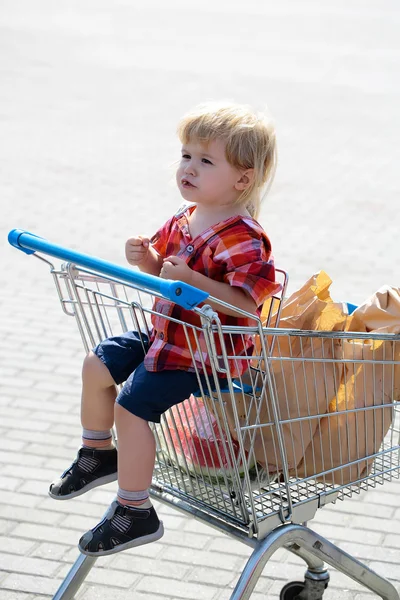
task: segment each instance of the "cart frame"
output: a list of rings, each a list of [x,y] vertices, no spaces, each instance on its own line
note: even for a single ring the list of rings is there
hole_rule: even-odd
[[[382,405],[369,407],[373,411],[380,409],[379,416],[391,411],[390,440],[372,453],[346,463],[349,468],[356,468],[359,478],[340,484],[335,476],[342,468],[334,467],[318,472],[319,484],[313,476],[294,477],[291,471],[282,427],[288,422],[300,427],[310,420],[310,416],[282,421],[276,394],[276,385],[271,368],[274,348],[278,347],[280,335],[301,343],[307,337],[331,346],[339,339],[355,340],[372,338],[391,344],[400,344],[400,336],[368,336],[329,332],[280,331],[270,325],[278,323],[282,296],[277,296],[271,304],[266,327],[259,320],[245,333],[258,335],[260,346],[258,360],[264,359],[263,368],[257,371],[258,383],[248,392],[240,378],[231,377],[230,371],[238,356],[230,356],[225,346],[226,336],[237,336],[239,332],[221,327],[216,312],[209,307],[196,308],[208,299],[215,305],[217,301],[206,294],[181,282],[174,282],[147,275],[50,243],[35,235],[14,229],[9,235],[10,244],[28,254],[34,254],[50,267],[64,312],[75,317],[86,350],[94,345],[93,328],[100,339],[104,336],[106,323],[100,317],[108,307],[116,312],[121,329],[127,329],[123,307],[128,307],[134,323],[141,319],[142,327],[153,310],[144,306],[140,295],[166,298],[198,313],[202,325],[198,330],[204,336],[216,381],[220,372],[227,376],[227,388],[201,390],[203,402],[210,400],[219,431],[234,429],[237,433],[238,450],[233,447],[232,439],[227,435],[217,459],[222,461],[222,453],[230,458],[228,473],[223,473],[222,482],[213,483],[207,473],[192,474],[188,462],[178,468],[169,442],[159,456],[159,477],[154,479],[150,491],[151,497],[205,523],[250,546],[253,550],[231,596],[231,600],[249,600],[265,565],[277,549],[283,547],[303,559],[307,566],[304,582],[297,588],[296,597],[286,585],[281,594],[281,599],[321,600],[329,579],[326,562],[385,600],[400,600],[399,594],[391,583],[345,552],[306,526],[319,507],[400,475],[397,417],[398,411],[395,398],[386,399]],[[270,423],[258,422],[256,426],[247,420],[244,425],[234,407],[231,424],[223,411],[224,393],[235,399],[235,393],[247,397],[267,398],[271,411]],[[256,463],[256,474],[252,481],[248,473],[254,453],[254,439],[267,425],[274,429],[275,463],[281,460],[273,476],[268,472],[266,480],[262,478]],[[52,600],[69,600],[73,598],[97,559],[80,554]],[[399,362],[395,356],[384,355],[380,360],[371,360],[375,380],[375,369],[395,368]],[[343,357],[335,360],[323,353],[317,360],[313,354],[308,361],[322,366],[346,363]],[[116,290],[119,285],[135,291],[139,298],[137,302],[121,299]],[[360,475],[366,458],[379,466]],[[41,254],[69,262],[57,268]],[[109,294],[99,291],[99,282],[109,285]],[[163,472],[173,471],[175,479],[165,480]],[[206,487],[210,506],[198,490]],[[196,492],[187,492],[187,480]],[[221,350],[213,357],[217,342]],[[296,364],[296,357],[289,356],[290,363]],[[346,360],[354,367],[360,361]],[[288,282],[283,276],[283,291]],[[92,283],[94,287],[94,297],[90,296]],[[247,469],[244,474],[239,470],[244,465]],[[155,428],[156,437],[162,434]],[[302,354],[300,363],[306,360]]]

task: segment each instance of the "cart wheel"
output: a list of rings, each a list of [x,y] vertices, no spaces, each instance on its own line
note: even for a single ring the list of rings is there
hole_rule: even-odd
[[[282,589],[280,593],[280,600],[297,600],[298,595],[304,590],[305,586],[305,582],[288,582]]]

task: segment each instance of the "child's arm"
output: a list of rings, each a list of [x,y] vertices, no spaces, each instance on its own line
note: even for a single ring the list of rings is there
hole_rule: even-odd
[[[138,266],[140,270],[152,275],[159,276],[162,267],[163,259],[151,245],[149,238],[141,236],[138,236],[127,240],[125,248],[125,252],[127,260],[132,266]]]
[[[249,294],[241,288],[222,282],[216,281],[191,269],[181,258],[175,256],[171,256],[164,260],[160,274],[162,278],[183,281],[204,291],[224,302],[228,303],[252,314],[256,314],[257,307],[254,301]],[[214,305],[210,302],[211,306],[217,310],[225,314],[238,317],[238,313],[234,311],[219,305]]]
[[[256,314],[257,307],[254,301],[246,291],[236,286],[232,286],[228,283],[216,281],[206,276],[192,270],[192,275],[190,284],[208,293],[212,296],[222,301],[237,307],[238,308],[252,314]],[[225,314],[238,317],[238,313],[220,305],[213,306],[212,302],[208,303],[219,311]]]

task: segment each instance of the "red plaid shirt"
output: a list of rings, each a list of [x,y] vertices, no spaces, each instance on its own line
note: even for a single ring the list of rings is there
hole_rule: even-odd
[[[153,247],[163,258],[174,254],[185,260],[191,269],[218,281],[242,288],[248,292],[255,302],[260,313],[263,302],[267,297],[280,290],[280,285],[275,282],[275,271],[271,251],[270,241],[260,225],[251,217],[238,216],[232,217],[211,227],[194,239],[190,237],[188,218],[196,206],[192,205],[183,209],[166,222],[151,239]],[[153,310],[160,314],[152,316],[153,329],[151,339],[151,344],[144,361],[145,368],[149,371],[174,370],[195,371],[183,326],[172,321],[171,318],[198,326],[201,324],[197,314],[165,299],[156,299]],[[190,326],[188,332],[197,367],[202,372],[200,353],[202,354],[208,373],[211,374],[210,362],[202,334],[196,342]],[[242,335],[233,336],[233,344],[226,340],[228,355],[251,355],[253,348],[253,342],[250,335],[244,341]],[[219,311],[219,318],[222,325],[254,326],[254,320],[226,315]],[[248,360],[235,360],[235,366],[229,370],[232,376],[240,376],[248,367]],[[222,351],[217,347],[218,354]]]

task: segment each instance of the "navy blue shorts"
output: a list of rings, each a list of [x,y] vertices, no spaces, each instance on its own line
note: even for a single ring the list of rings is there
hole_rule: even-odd
[[[93,351],[102,361],[109,371],[116,384],[125,383],[116,400],[122,406],[131,413],[148,421],[159,423],[161,415],[171,407],[185,400],[194,392],[199,389],[199,382],[196,374],[188,371],[176,370],[153,372],[147,371],[144,366],[143,361],[149,345],[148,337],[144,335],[139,336],[136,332],[127,332],[119,336],[109,338],[100,343]],[[202,384],[207,388],[205,376],[201,375]],[[221,386],[227,380],[220,379]]]

